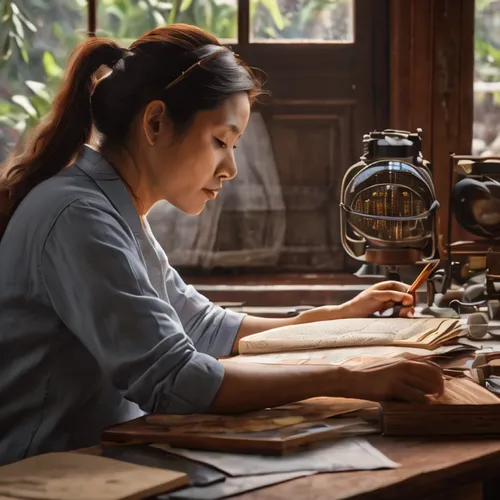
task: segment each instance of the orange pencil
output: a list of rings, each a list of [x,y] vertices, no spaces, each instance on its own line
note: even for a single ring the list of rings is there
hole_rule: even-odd
[[[413,283],[410,287],[407,292],[409,294],[414,295],[419,287],[429,278],[434,269],[438,266],[440,262],[439,260],[435,260],[428,263],[417,277]]]

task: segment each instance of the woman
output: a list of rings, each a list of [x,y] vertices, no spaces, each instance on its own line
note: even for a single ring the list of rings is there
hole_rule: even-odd
[[[264,367],[224,364],[214,358],[236,352],[239,338],[277,326],[345,317],[366,316],[400,301],[407,305],[402,314],[412,314],[412,298],[401,284],[389,282],[376,285],[342,306],[320,307],[290,319],[267,319],[241,315],[216,307],[181,280],[153,236],[145,216],[155,202],[165,199],[188,214],[200,214],[208,200],[214,199],[225,182],[237,175],[232,151],[247,124],[251,103],[261,88],[249,69],[214,38],[193,26],[175,25],[150,31],[125,50],[107,39],[91,38],[76,49],[50,116],[35,132],[29,143],[9,159],[3,171],[0,235],[0,456],[3,463],[44,452],[70,449],[98,443],[101,428],[150,412],[238,412],[273,406],[315,396],[344,396],[380,400],[394,397],[417,402],[443,389],[439,370],[427,364],[409,362],[369,370],[334,367]],[[93,128],[98,139],[93,147],[87,145]]]

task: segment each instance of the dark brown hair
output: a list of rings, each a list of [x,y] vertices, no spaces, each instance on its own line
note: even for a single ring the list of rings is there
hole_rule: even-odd
[[[30,191],[41,182],[51,177],[70,164],[85,142],[89,140],[93,124],[107,142],[118,143],[127,137],[130,125],[138,112],[150,101],[160,99],[165,102],[168,116],[179,132],[185,131],[198,111],[214,108],[233,93],[246,91],[252,101],[260,91],[260,83],[250,69],[229,50],[223,50],[217,39],[202,30],[192,26],[178,24],[155,29],[142,36],[127,49],[121,47],[113,41],[105,38],[90,38],[75,49],[70,58],[63,84],[55,98],[51,112],[39,125],[24,144],[20,144],[11,154],[2,167],[0,182],[0,239],[13,213]],[[200,60],[199,65],[188,71],[180,81],[166,90],[167,85]],[[96,82],[95,74],[103,66],[110,68],[109,74]]]

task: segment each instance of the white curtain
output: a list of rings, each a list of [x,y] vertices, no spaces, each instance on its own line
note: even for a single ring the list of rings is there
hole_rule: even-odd
[[[235,151],[238,173],[236,178],[226,183],[215,201],[210,201],[200,216],[190,216],[185,214],[166,202],[160,202],[155,205],[148,216],[153,232],[174,266],[194,266],[207,269],[215,267],[263,267],[272,266],[277,263],[285,235],[285,209],[282,192],[269,134],[261,114],[253,111],[247,128]]]

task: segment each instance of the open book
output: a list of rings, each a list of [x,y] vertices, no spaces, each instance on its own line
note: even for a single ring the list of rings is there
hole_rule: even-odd
[[[224,363],[243,363],[277,365],[307,365],[354,366],[381,359],[389,360],[402,359],[410,360],[427,359],[435,359],[440,357],[453,367],[453,363],[459,355],[466,359],[473,359],[474,347],[460,344],[438,346],[432,352],[428,349],[402,346],[361,346],[306,350],[259,354],[244,354],[224,359]]]
[[[458,319],[434,318],[368,318],[364,319],[342,319],[318,322],[277,328],[245,337],[239,341],[239,354],[258,354],[334,348],[339,347],[372,346],[385,346],[389,345],[422,348],[431,350],[456,337],[463,331],[464,326]]]

